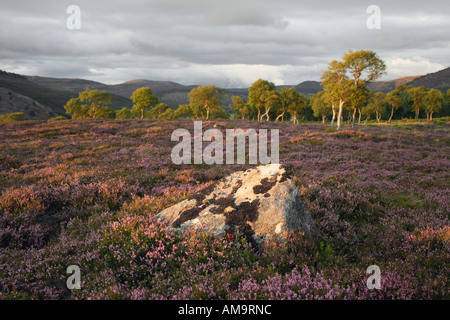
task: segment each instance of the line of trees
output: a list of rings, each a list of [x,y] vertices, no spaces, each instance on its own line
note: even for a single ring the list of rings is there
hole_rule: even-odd
[[[373,51],[363,50],[354,51],[350,50],[339,61],[334,60],[329,63],[328,68],[322,75],[322,85],[324,90],[313,96],[310,100],[314,116],[322,119],[323,124],[330,115],[332,126],[337,120],[337,129],[341,127],[344,111],[354,127],[357,115],[360,124],[362,115],[366,117],[365,122],[373,116],[379,123],[385,115],[390,123],[395,113],[400,110],[405,114],[413,112],[417,120],[421,111],[425,112],[428,120],[432,120],[433,114],[438,113],[444,105],[449,106],[450,94],[450,88],[447,92],[445,97],[437,88],[428,90],[424,87],[414,87],[406,85],[399,85],[392,91],[386,94],[382,92],[374,93],[366,88],[369,83],[381,77],[385,72],[386,67],[383,61]]]
[[[248,119],[260,121],[282,121],[289,120],[297,124],[300,120],[311,120],[316,117],[324,123],[330,117],[332,126],[336,123],[339,130],[345,115],[354,126],[357,120],[360,125],[363,115],[369,121],[373,115],[378,122],[384,118],[390,122],[394,116],[404,116],[413,112],[418,120],[420,112],[425,112],[429,121],[445,106],[450,108],[450,88],[444,96],[439,90],[403,85],[399,85],[393,91],[386,94],[379,92],[374,93],[367,88],[368,84],[385,74],[386,65],[374,52],[366,50],[350,51],[339,60],[332,60],[322,75],[322,86],[324,90],[309,98],[296,91],[295,87],[276,89],[275,84],[267,80],[259,79],[248,88],[248,100],[236,95],[231,98],[231,116],[222,106],[225,90],[212,85],[204,85],[193,89],[189,94],[189,104],[180,105],[176,110],[158,101],[158,97],[147,87],[136,89],[130,97],[133,103],[132,107],[115,111],[110,108],[111,96],[107,91],[92,90],[88,88],[75,98],[70,99],[65,106],[66,112],[74,118],[106,118],[129,119],[135,118],[172,119],[186,118],[193,119],[226,119],[232,117],[236,119]]]
[[[246,119],[253,119],[259,121],[268,121],[273,120],[277,121],[291,118],[294,123],[298,123],[298,119],[303,113],[307,106],[307,99],[300,93],[296,91],[294,87],[275,90],[275,84],[266,80],[258,79],[249,89],[248,100],[245,100],[238,96],[232,97],[232,103],[230,107],[234,112],[235,118]]]
[[[64,107],[67,113],[74,118],[95,118],[138,119],[150,118],[157,119],[174,119],[183,118],[206,119],[229,118],[229,114],[221,107],[221,100],[224,95],[224,90],[220,88],[210,85],[196,87],[189,93],[190,103],[187,105],[181,105],[175,110],[164,103],[159,103],[158,98],[149,87],[143,87],[138,89],[133,92],[130,98],[134,105],[130,108],[123,108],[117,111],[112,110],[108,105],[111,103],[111,95],[106,91],[92,90],[88,88],[84,91],[79,93],[78,97],[70,99]]]
[[[383,118],[390,123],[397,113],[399,117],[414,113],[415,119],[418,119],[421,112],[425,114],[428,121],[433,120],[433,115],[440,112],[445,106],[448,110],[450,106],[450,88],[445,95],[436,89],[427,89],[424,87],[414,87],[407,85],[398,85],[394,90],[386,94],[382,92],[378,92],[374,93],[370,91],[362,92],[358,98],[344,105],[344,110],[347,116],[354,124],[356,111],[358,114],[358,124],[360,124],[363,116],[365,123],[373,117],[379,124]],[[327,118],[331,118],[332,125],[336,116],[332,103],[329,102],[329,96],[326,91],[322,91],[310,98],[312,109],[315,117],[321,118],[324,124]]]

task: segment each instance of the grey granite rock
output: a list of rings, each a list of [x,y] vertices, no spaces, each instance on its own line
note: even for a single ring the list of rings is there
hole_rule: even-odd
[[[268,238],[276,238],[285,237],[289,231],[300,231],[306,234],[316,234],[317,229],[311,216],[304,208],[301,201],[300,191],[288,177],[284,168],[280,165],[272,164],[234,173],[224,178],[212,185],[203,189],[192,197],[162,211],[155,217],[160,221],[167,221],[172,228],[183,230],[190,228],[203,229],[218,236],[222,236],[226,234],[244,235],[252,242],[260,242]]]

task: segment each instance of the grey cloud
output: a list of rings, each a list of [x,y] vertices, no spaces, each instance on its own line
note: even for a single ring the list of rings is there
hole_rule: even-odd
[[[273,14],[268,7],[261,6],[258,1],[228,0],[230,1],[213,1],[209,3],[208,8],[204,16],[204,23],[208,26],[223,26],[236,25],[247,26],[251,25],[256,26],[271,26],[282,29],[286,27],[289,23],[278,16]]]
[[[394,77],[402,73],[423,71],[448,66],[450,49],[450,5],[445,1],[377,1],[382,13],[382,30],[368,30],[366,26],[366,9],[373,1],[309,1],[287,0],[274,1],[262,0],[158,0],[124,1],[50,0],[39,2],[30,0],[3,2],[0,14],[0,69],[7,67],[12,71],[29,70],[45,76],[80,77],[111,83],[140,78],[177,81],[185,84],[205,82],[223,86],[249,85],[252,77],[265,76],[294,85],[304,80],[319,80],[321,73],[330,60],[339,58],[349,49],[372,49],[387,61],[393,70],[388,77]],[[65,25],[67,15],[65,10],[69,4],[78,4],[82,11],[82,30],[69,31]]]

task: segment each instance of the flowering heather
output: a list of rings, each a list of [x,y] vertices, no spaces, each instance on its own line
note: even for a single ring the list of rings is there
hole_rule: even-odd
[[[450,247],[449,221],[450,141],[448,124],[416,124],[384,126],[365,126],[337,131],[319,124],[261,123],[243,120],[229,121],[203,121],[203,129],[217,128],[221,130],[235,128],[280,129],[280,160],[301,192],[305,208],[310,212],[320,232],[313,237],[292,233],[285,242],[268,242],[256,250],[244,239],[218,238],[199,231],[175,232],[153,218],[158,212],[194,194],[204,187],[233,172],[246,169],[250,165],[174,165],[171,161],[171,149],[176,143],[170,140],[172,131],[178,128],[193,130],[193,122],[185,120],[73,120],[48,122],[30,121],[0,124],[0,299],[449,299]],[[371,265],[378,265],[381,271],[381,290],[368,290],[366,269]],[[81,271],[81,290],[68,290],[66,268],[77,264]]]

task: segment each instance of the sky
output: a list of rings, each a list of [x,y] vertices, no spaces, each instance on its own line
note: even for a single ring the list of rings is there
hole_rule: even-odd
[[[0,0],[0,69],[20,74],[64,78],[82,78],[110,84],[115,84],[134,79],[163,80],[189,85],[211,84],[225,88],[246,88],[261,77],[278,85],[295,85],[308,80],[318,81],[330,61],[341,58],[349,50],[373,50],[386,64],[388,73],[379,80],[391,80],[402,76],[419,75],[435,72],[450,66],[450,0],[396,0],[385,0],[312,0],[130,0],[126,1],[104,0],[14,0]],[[71,4],[80,8],[80,29],[71,29],[75,16],[66,10]],[[373,11],[367,12],[370,5],[376,5],[380,10],[379,28],[369,28],[376,20]]]

